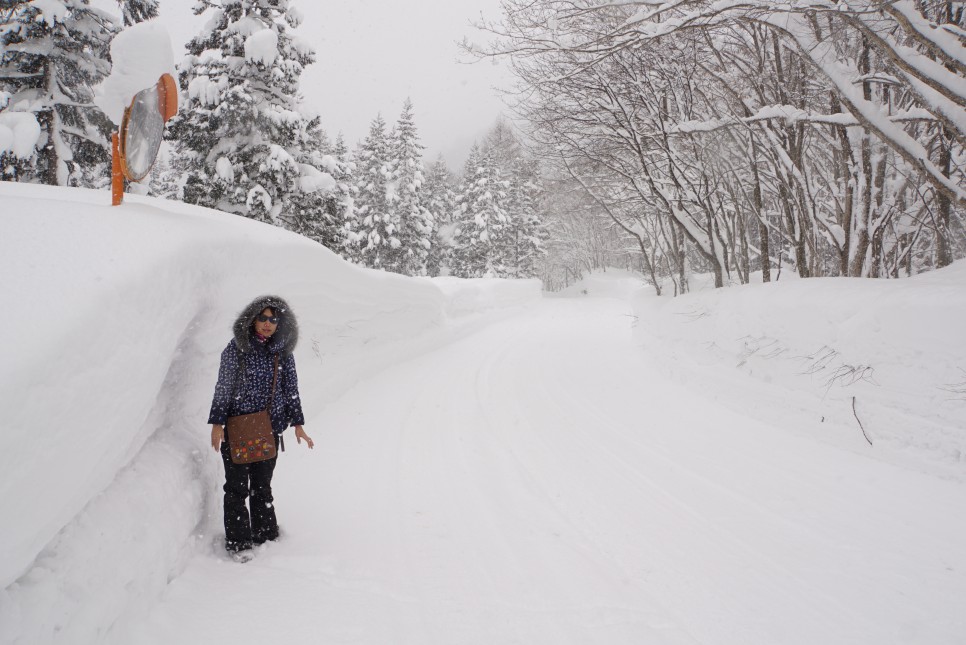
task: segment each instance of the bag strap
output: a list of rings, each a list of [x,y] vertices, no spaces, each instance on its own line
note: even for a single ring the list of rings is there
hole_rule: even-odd
[[[273,370],[273,378],[271,391],[269,399],[269,408],[273,399],[277,381],[279,362],[279,356],[277,353],[275,356]]]
[[[266,408],[266,412],[269,412],[274,398],[274,394],[277,380],[279,363],[279,354],[275,355],[273,370],[273,379],[271,391]],[[284,441],[279,433],[279,435],[275,435],[281,440],[281,450],[284,451]]]

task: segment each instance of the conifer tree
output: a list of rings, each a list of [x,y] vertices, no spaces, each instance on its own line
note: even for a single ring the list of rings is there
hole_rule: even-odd
[[[399,222],[395,207],[396,198],[391,143],[386,133],[385,122],[379,114],[371,123],[369,133],[355,153],[355,188],[354,203],[355,215],[352,221],[348,248],[350,257],[355,261],[369,267],[398,272],[401,243],[399,236]]]
[[[159,14],[158,5],[158,0],[118,0],[122,11],[123,26],[127,27],[150,19],[156,18]]]
[[[450,265],[451,261],[453,238],[453,212],[456,206],[456,195],[452,184],[453,180],[452,175],[441,154],[430,169],[425,183],[424,202],[425,208],[433,215],[433,230],[430,240],[430,250],[426,262],[427,275],[434,276],[440,275],[442,270]]]
[[[497,275],[502,277],[527,278],[536,276],[535,262],[542,253],[542,240],[545,234],[538,211],[540,188],[539,168],[537,163],[529,158],[509,122],[500,118],[484,139],[484,146],[490,153],[500,178],[508,183],[505,204],[507,222],[494,242],[493,262]]]
[[[509,124],[501,119],[485,137],[483,146],[474,148],[467,162],[457,212],[458,224],[451,264],[456,274],[468,277],[490,276],[512,278],[529,278],[538,275],[537,261],[543,254],[543,241],[546,236],[539,209],[541,191],[539,167],[536,162],[528,157]]]
[[[530,278],[537,276],[537,262],[544,253],[543,243],[546,238],[546,231],[539,212],[539,202],[541,191],[539,172],[537,162],[519,157],[512,162],[510,168],[508,209],[510,213],[509,224],[501,233],[500,243],[502,260],[502,273],[503,277]]]
[[[0,4],[0,120],[8,129],[20,132],[39,132],[34,149],[15,154],[5,148],[0,150],[0,178],[60,185],[94,186],[109,180],[111,122],[103,112],[93,105],[93,86],[101,82],[111,70],[108,55],[110,41],[119,28],[115,19],[107,13],[90,6],[88,0],[46,0],[42,3],[19,0],[8,0]]]
[[[358,193],[355,177],[356,165],[352,154],[345,143],[344,135],[340,131],[333,146],[332,155],[336,163],[337,172],[333,175],[338,183],[342,202],[341,230],[340,235],[343,244],[340,249],[334,249],[347,260],[359,262],[358,232],[359,227],[356,206],[356,197]]]
[[[333,154],[338,161],[343,162],[350,162],[351,160],[348,148],[345,143],[343,134],[340,131],[336,139],[333,149]]]
[[[509,174],[514,165],[524,156],[523,149],[510,124],[504,119],[500,117],[484,138],[483,147],[489,151],[495,165],[505,174]]]
[[[505,207],[509,182],[501,179],[490,151],[475,144],[466,163],[460,194],[457,200],[456,218],[457,222],[452,269],[453,274],[462,277],[496,277],[501,274],[503,261],[498,244],[509,220]]]
[[[321,124],[321,118],[316,114],[305,116],[308,124],[306,129],[307,135],[306,148],[324,155],[328,155],[332,153],[333,145],[327,133]]]
[[[180,178],[171,167],[171,150],[169,145],[163,142],[148,180],[149,195],[166,199],[177,200],[179,192],[178,186]]]
[[[212,0],[196,6],[196,13],[214,10],[205,30],[187,44],[189,54],[180,66],[180,83],[186,101],[168,129],[176,150],[172,164],[184,176],[183,201],[217,208],[267,222],[282,223],[279,216],[297,197],[300,190],[302,147],[309,137],[308,124],[298,106],[298,84],[304,66],[314,61],[314,51],[291,34],[301,18],[288,0],[277,0],[270,3],[259,0]]]
[[[343,163],[339,162],[331,153],[331,143],[321,124],[318,116],[308,116],[305,141],[298,159],[301,174],[299,191],[292,196],[289,208],[280,216],[286,228],[310,238],[338,253],[342,252],[345,242],[345,214],[348,203],[349,190],[346,181],[347,173]]]
[[[399,220],[399,237],[401,245],[398,251],[399,256],[396,262],[399,272],[409,275],[420,275],[426,273],[426,260],[430,251],[433,232],[433,216],[423,203],[423,184],[422,151],[425,147],[420,144],[414,121],[412,102],[407,98],[394,131],[393,148],[393,162],[397,200],[394,208]]]

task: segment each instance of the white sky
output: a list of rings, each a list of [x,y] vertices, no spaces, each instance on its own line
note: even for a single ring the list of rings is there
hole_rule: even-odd
[[[499,0],[418,0],[410,3],[397,0],[295,0],[295,5],[306,17],[297,34],[316,48],[317,62],[303,73],[302,88],[307,103],[318,110],[331,137],[342,131],[351,148],[367,134],[370,122],[380,112],[389,125],[395,122],[407,97],[413,100],[416,124],[429,162],[442,152],[452,170],[459,171],[473,141],[491,127],[505,107],[493,87],[510,83],[505,67],[487,62],[463,65],[456,60],[463,57],[456,44],[465,37],[480,43],[489,39],[468,24],[482,13],[488,19],[499,18]],[[160,0],[161,20],[172,34],[176,63],[183,57],[183,43],[198,33],[205,20],[190,13],[195,0]]]

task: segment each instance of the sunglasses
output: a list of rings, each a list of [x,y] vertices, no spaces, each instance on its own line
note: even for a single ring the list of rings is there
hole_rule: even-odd
[[[257,321],[262,323],[266,322],[270,322],[272,324],[278,324],[278,316],[267,316],[263,314],[259,314],[257,317]]]

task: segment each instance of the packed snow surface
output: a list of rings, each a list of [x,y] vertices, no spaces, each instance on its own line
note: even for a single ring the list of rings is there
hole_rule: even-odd
[[[0,184],[7,301],[18,315],[8,318],[0,374],[5,418],[1,437],[20,450],[0,452],[0,513],[7,519],[1,539],[0,643],[368,643],[835,644],[961,643],[966,629],[966,457],[966,351],[959,323],[966,315],[966,264],[903,281],[811,280],[656,298],[629,273],[597,274],[559,298],[538,299],[534,282],[411,279],[359,269],[295,235],[221,213],[142,198],[110,210],[106,194]],[[275,494],[283,536],[242,566],[221,551],[220,461],[207,444],[206,414],[221,350],[236,312],[255,295],[269,292],[287,296],[303,327],[296,359],[313,452],[290,439],[276,469]],[[265,620],[251,619],[256,600]]]

